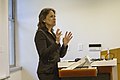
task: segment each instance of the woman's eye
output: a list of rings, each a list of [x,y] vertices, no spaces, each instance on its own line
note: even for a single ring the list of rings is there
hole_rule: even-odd
[[[52,18],[57,16],[52,16],[54,15],[50,16]]]

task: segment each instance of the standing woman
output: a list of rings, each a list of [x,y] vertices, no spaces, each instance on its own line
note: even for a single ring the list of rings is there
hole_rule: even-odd
[[[60,60],[61,57],[62,59],[65,55],[67,51],[69,41],[72,39],[72,33],[70,32],[66,32],[64,37],[62,41],[63,41],[63,43],[61,46],[60,42],[60,38],[62,34],[62,33],[59,28],[58,30],[57,28],[56,33],[53,32],[53,28],[56,24],[56,21],[55,10],[51,8],[46,8],[42,9],[39,15],[39,18],[38,29],[35,35],[35,43],[36,47],[39,57],[39,62],[38,66],[37,73],[39,80],[60,80],[58,73],[58,66],[57,64]]]

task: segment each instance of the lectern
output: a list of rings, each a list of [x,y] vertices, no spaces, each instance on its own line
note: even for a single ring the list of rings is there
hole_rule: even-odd
[[[80,66],[82,63],[79,65],[75,62],[66,62],[62,61],[64,62],[60,62],[58,63],[59,71],[59,77],[63,80],[118,80],[117,73],[117,59],[115,58],[116,59],[108,60],[95,61],[91,63],[91,66],[88,66],[86,69],[86,65],[83,66],[82,64],[82,67]],[[83,63],[85,62],[83,61],[82,61]],[[76,65],[74,65],[75,63]],[[75,66],[77,65],[77,67]]]

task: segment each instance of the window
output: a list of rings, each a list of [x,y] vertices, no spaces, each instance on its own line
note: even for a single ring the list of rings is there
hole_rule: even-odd
[[[8,26],[9,32],[9,57],[10,61],[9,59],[10,63],[9,61],[11,67],[14,66],[15,66],[15,0],[9,0],[8,9],[8,11],[9,15],[8,13],[9,20],[8,18],[9,22],[9,28]]]

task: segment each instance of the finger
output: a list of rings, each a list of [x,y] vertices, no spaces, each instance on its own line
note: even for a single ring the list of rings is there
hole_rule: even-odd
[[[55,36],[60,37],[61,37],[62,33],[62,31]]]
[[[73,34],[70,32],[69,31],[68,36],[71,36]]]
[[[70,38],[69,36],[68,43],[73,37],[72,35]]]
[[[60,31],[60,33],[59,31],[57,35],[56,33],[56,37],[59,38],[61,37],[62,33],[62,31]]]
[[[61,35],[62,33],[62,31],[61,31],[57,34]]]
[[[68,33],[68,31],[66,31],[65,36],[66,37]]]
[[[72,36],[68,39],[70,40],[74,37]]]
[[[67,36],[67,37],[71,37],[72,35],[72,33],[70,31]]]
[[[57,29],[56,34],[59,34],[57,33],[61,30],[59,29]]]

